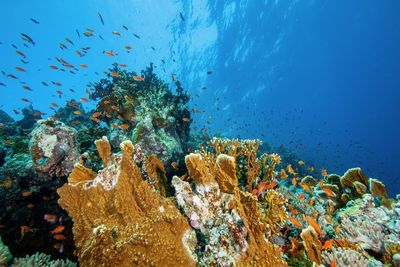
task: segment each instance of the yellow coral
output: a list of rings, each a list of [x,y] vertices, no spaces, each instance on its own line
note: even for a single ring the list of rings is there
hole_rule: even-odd
[[[288,203],[286,198],[281,194],[277,191],[272,189],[265,192],[265,196],[263,200],[258,202],[258,206],[260,211],[261,217],[262,222],[266,224],[271,231],[275,234],[279,232],[287,220],[288,213],[287,212],[286,207]]]
[[[173,201],[164,199],[145,182],[141,178],[139,169],[133,161],[132,156],[134,148],[130,141],[121,142],[122,156],[113,156],[105,168],[89,181],[83,168],[78,165],[79,170],[75,171],[75,176],[84,173],[84,178],[75,177],[73,181],[83,181],[76,183],[69,183],[58,189],[60,206],[67,210],[74,222],[73,231],[76,248],[75,252],[81,266],[195,266],[195,261],[186,246],[189,243],[185,239],[191,230],[186,220],[180,213]]]
[[[166,171],[164,165],[161,160],[159,160],[156,156],[155,154],[145,158],[145,166],[146,172],[149,177],[151,183],[163,197],[167,196],[168,187],[167,182]]]

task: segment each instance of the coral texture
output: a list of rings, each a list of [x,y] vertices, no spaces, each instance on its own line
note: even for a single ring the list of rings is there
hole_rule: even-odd
[[[0,267],[4,267],[7,266],[7,262],[11,259],[11,255],[7,246],[6,246],[2,243],[2,239],[0,237]]]
[[[175,176],[172,182],[175,188],[178,205],[182,208],[189,220],[191,225],[202,238],[204,243],[198,252],[200,264],[204,266],[282,266],[287,265],[279,256],[280,250],[265,239],[266,227],[261,220],[256,196],[242,191],[237,186],[235,162],[235,157],[223,154],[219,154],[215,160],[212,153],[208,158],[202,154],[193,153],[185,157],[189,175],[195,183],[194,191],[190,184]]]
[[[75,243],[77,248],[75,253],[78,257],[80,265],[87,266],[194,266],[194,256],[190,254],[189,244],[193,243],[193,236],[188,223],[171,200],[164,199],[156,192],[141,178],[139,169],[131,158],[135,148],[129,140],[120,144],[122,155],[113,155],[105,168],[99,172],[95,178],[90,171],[77,164],[78,171],[70,174],[76,176],[80,174],[84,176],[80,178],[73,177],[75,182],[70,181],[58,190],[60,196],[59,204],[67,210],[74,222],[73,231]],[[104,146],[108,139],[103,139]]]
[[[77,131],[74,129],[60,122],[50,120],[41,120],[33,130],[31,134],[32,136],[29,145],[31,156],[37,172],[45,175],[61,177],[62,176],[68,176],[72,170],[75,162],[77,162],[79,157],[79,152],[76,141]]]
[[[300,235],[303,241],[306,252],[308,259],[319,265],[322,263],[321,253],[322,247],[322,245],[318,237],[317,233],[314,229],[313,227],[309,226],[307,228],[302,230],[301,235]]]
[[[12,266],[15,267],[66,267],[75,267],[78,265],[77,264],[68,260],[51,260],[50,256],[42,253],[37,253],[35,254],[26,256],[23,258],[14,258]]]
[[[384,265],[378,261],[374,260],[370,260],[364,255],[354,250],[342,248],[333,248],[331,252],[324,251],[322,254],[323,265],[327,266],[331,266],[331,262],[334,261],[336,262],[336,266],[340,267],[341,266],[346,266],[363,267],[367,266],[372,267],[378,267]]]

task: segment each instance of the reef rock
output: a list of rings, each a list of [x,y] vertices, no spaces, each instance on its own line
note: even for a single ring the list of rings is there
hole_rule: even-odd
[[[1,110],[0,111],[0,123],[4,124],[5,123],[10,123],[14,122],[14,119],[8,115],[5,111]]]
[[[239,190],[236,176],[235,157],[223,154],[219,154],[215,161],[213,157],[208,158],[204,155],[195,153],[186,156],[185,160],[190,176],[195,183],[195,189],[187,182],[177,177],[173,177],[172,183],[176,191],[176,197],[178,204],[183,210],[189,220],[191,225],[203,239],[200,245],[199,262],[201,266],[287,266],[285,261],[280,258],[279,249],[265,239],[266,227],[261,220],[256,196]]]
[[[81,266],[195,266],[195,257],[190,246],[196,243],[196,238],[187,221],[180,213],[174,202],[170,199],[165,199],[158,193],[152,190],[148,183],[141,178],[140,171],[132,159],[132,154],[135,149],[130,141],[121,142],[122,155],[113,154],[110,158],[106,158],[109,153],[107,137],[96,143],[98,149],[101,153],[105,167],[97,174],[78,163],[68,179],[68,183],[57,190],[60,196],[59,204],[68,211],[74,222],[73,231],[75,243],[77,248],[75,252]]]
[[[79,159],[79,149],[76,141],[77,131],[61,122],[50,120],[41,120],[33,130],[31,134],[31,138],[29,144],[30,153],[35,166],[35,169],[38,173],[46,175],[60,177],[69,175],[72,170],[74,165]]]

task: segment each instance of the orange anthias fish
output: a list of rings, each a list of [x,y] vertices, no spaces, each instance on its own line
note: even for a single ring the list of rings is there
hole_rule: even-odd
[[[73,112],[75,113],[73,114],[77,115],[81,115],[83,113],[81,111],[77,110]]]
[[[129,125],[127,124],[123,124],[119,126],[120,129],[127,130],[129,129]]]
[[[58,218],[57,217],[56,215],[50,214],[45,214],[44,216],[44,220],[46,220],[48,222],[52,223],[56,223]]]
[[[82,68],[86,68],[89,67],[85,64],[80,64],[79,67]]]
[[[124,68],[128,66],[125,64],[119,64],[119,66]]]
[[[55,228],[55,229],[50,232],[53,234],[57,234],[62,232],[65,228],[65,227],[60,225]]]
[[[305,163],[303,160],[299,160],[298,163],[300,165],[304,165]]]
[[[91,102],[86,98],[82,97],[79,99],[83,102],[87,102],[85,103]]]
[[[125,49],[130,50],[132,49],[132,47],[128,45],[127,46],[126,44]]]
[[[309,193],[312,193],[312,191],[309,186],[309,185],[303,182],[299,182],[299,184],[304,190],[305,191]]]
[[[327,170],[324,168],[322,168],[321,171],[321,175],[324,177],[328,175]]]
[[[15,67],[16,70],[23,72],[27,72],[28,71],[20,67]]]
[[[171,73],[171,80],[174,81],[175,80],[174,75],[175,74]]]
[[[186,122],[190,122],[190,119],[185,117],[181,119],[183,120],[181,121]]]
[[[97,111],[98,112],[94,112],[92,115],[92,117],[96,118],[100,116],[101,114],[101,112]]]
[[[336,261],[337,260],[333,259],[332,260],[330,263],[330,267],[336,267]]]
[[[23,238],[25,234],[29,232],[33,232],[32,228],[28,226],[24,225],[23,225],[20,227],[21,231],[21,238]]]
[[[335,198],[336,196],[336,195],[331,189],[327,188],[323,188],[323,190],[326,194],[327,196]]]
[[[178,170],[178,166],[177,162],[172,162],[171,165],[175,170]]]
[[[114,51],[104,51],[105,54],[109,56],[114,56],[116,55],[112,52]]]
[[[26,191],[27,192],[23,192],[22,195],[24,197],[28,197],[32,195],[32,192]]]
[[[132,78],[136,81],[144,81],[144,78],[140,76],[135,76]]]
[[[112,31],[112,34],[120,36],[121,35],[120,32],[116,31]]]
[[[282,180],[286,180],[288,177],[288,176],[285,170],[283,169],[281,169],[281,178]]]
[[[301,223],[295,218],[288,216],[288,220],[296,227],[299,229],[303,228],[302,227]]]
[[[313,227],[316,232],[320,235],[321,235],[322,231],[319,225],[318,224],[313,218],[309,217],[307,221],[309,225]]]
[[[119,78],[120,76],[118,73],[114,72],[112,72],[111,75],[112,77]]]
[[[292,185],[295,186],[296,186],[297,182],[296,178],[292,178]]]
[[[49,68],[56,70],[58,69],[58,67],[54,65],[50,65]]]
[[[287,165],[287,169],[289,173],[289,174],[296,175],[296,173],[293,169],[291,164],[289,164]]]
[[[331,248],[332,245],[334,240],[332,239],[328,239],[330,240],[327,240],[324,244],[322,248],[322,250]]]
[[[305,194],[304,193],[300,194],[297,198],[299,200],[303,200],[305,198]]]

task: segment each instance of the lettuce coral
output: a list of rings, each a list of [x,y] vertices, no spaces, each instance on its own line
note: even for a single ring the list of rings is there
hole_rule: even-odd
[[[120,144],[122,155],[113,154],[110,159],[103,158],[108,164],[94,177],[93,172],[78,163],[71,175],[68,183],[57,190],[60,196],[59,204],[68,211],[74,222],[73,231],[75,243],[77,248],[75,253],[78,257],[80,265],[89,266],[195,266],[195,259],[188,248],[193,242],[194,236],[186,220],[181,214],[172,200],[162,198],[160,194],[152,190],[148,183],[141,178],[140,171],[132,159],[132,154],[135,149],[130,141],[126,141]],[[108,140],[104,138],[96,144],[107,146]]]

